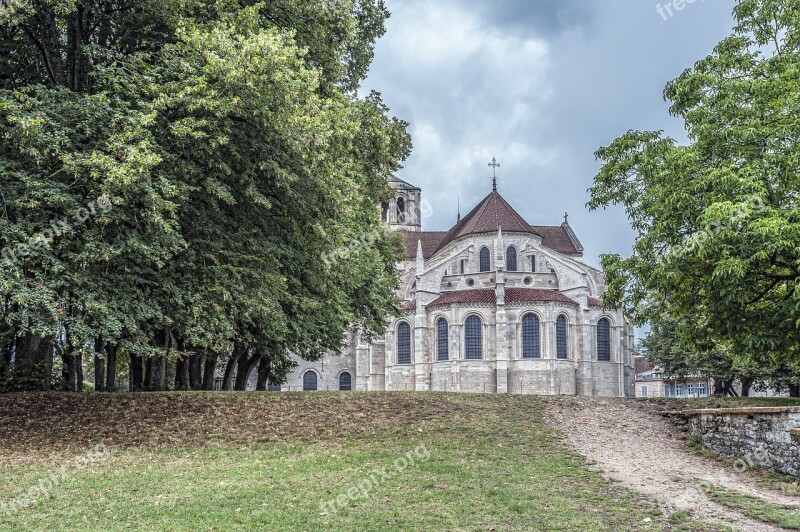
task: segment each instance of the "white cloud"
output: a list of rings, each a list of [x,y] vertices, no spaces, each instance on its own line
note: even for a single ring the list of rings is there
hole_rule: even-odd
[[[542,140],[531,138],[530,125],[543,121],[544,111],[553,92],[548,80],[550,50],[547,42],[538,36],[503,32],[501,28],[486,24],[477,11],[455,2],[389,3],[393,13],[388,25],[388,34],[376,49],[376,67],[363,88],[381,90],[393,113],[410,121],[415,150],[403,173],[405,179],[424,188],[422,192],[433,206],[441,205],[430,222],[444,228],[455,220],[456,196],[462,196],[462,205],[469,208],[490,190],[488,162],[495,153],[510,173],[516,162],[526,164],[549,156],[536,149]]]

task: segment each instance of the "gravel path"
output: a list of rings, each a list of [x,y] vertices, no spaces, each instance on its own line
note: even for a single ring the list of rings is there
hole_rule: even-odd
[[[593,462],[606,477],[619,481],[622,485],[658,501],[666,516],[678,511],[690,510],[694,518],[708,524],[750,531],[770,531],[779,529],[748,518],[711,501],[702,490],[701,484],[710,484],[757,496],[778,504],[799,507],[797,499],[761,487],[745,472],[740,474],[734,468],[697,454],[690,449],[685,437],[674,425],[637,400],[567,397],[548,400],[545,412],[545,422],[562,433],[573,448]]]

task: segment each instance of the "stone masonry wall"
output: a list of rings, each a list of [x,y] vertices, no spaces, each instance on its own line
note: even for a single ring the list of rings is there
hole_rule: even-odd
[[[782,473],[800,477],[800,407],[761,407],[757,408],[716,409],[687,411],[681,414],[688,419],[688,427],[690,434],[697,436],[705,447],[721,455]]]

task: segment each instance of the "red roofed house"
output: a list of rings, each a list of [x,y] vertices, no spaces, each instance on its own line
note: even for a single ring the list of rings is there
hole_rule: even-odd
[[[395,200],[381,206],[381,215],[390,228],[403,232],[406,256],[401,265],[402,316],[394,321],[381,339],[366,345],[353,333],[347,352],[313,363],[298,360],[298,369],[289,377],[288,389],[403,390],[598,396],[634,396],[633,328],[619,309],[604,309],[600,298],[605,290],[602,272],[584,263],[581,244],[567,222],[554,226],[532,226],[495,189],[447,231],[421,231],[421,190],[395,177],[388,184],[395,192]]]

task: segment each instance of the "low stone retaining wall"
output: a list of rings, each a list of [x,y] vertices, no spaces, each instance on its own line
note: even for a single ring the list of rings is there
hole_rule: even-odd
[[[705,447],[719,454],[733,459],[742,460],[749,465],[754,465],[786,474],[800,477],[800,407],[754,407],[746,408],[692,410],[677,414],[686,419],[688,432],[696,436]]]

